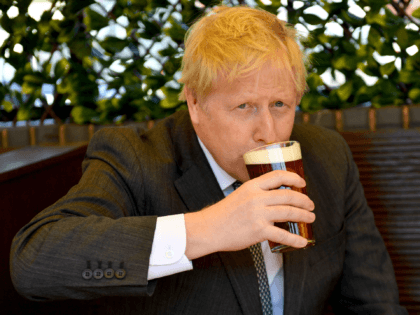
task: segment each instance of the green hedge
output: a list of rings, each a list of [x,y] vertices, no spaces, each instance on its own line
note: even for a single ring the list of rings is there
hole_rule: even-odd
[[[37,21],[27,13],[31,0],[2,0],[0,4],[1,26],[9,35],[0,48],[0,56],[4,61],[3,71],[14,68],[15,72],[11,81],[0,84],[0,120],[32,120],[52,117],[59,121],[73,121],[77,123],[121,123],[126,120],[139,121],[162,118],[187,105],[177,100],[181,86],[177,83],[183,50],[184,35],[189,26],[217,2],[201,0],[203,6],[197,7],[194,0],[113,0],[103,1],[83,0],[51,1],[51,8]],[[301,110],[311,112],[325,108],[333,109],[367,105],[376,107],[420,103],[420,8],[407,17],[405,7],[386,0],[360,0],[348,1],[326,0],[302,1],[272,0],[270,6],[254,0],[242,1],[222,1],[227,5],[247,4],[260,7],[275,14],[287,14],[288,20],[306,35],[301,41],[312,62],[309,71],[308,84],[311,90],[303,98],[300,106]],[[331,73],[333,78],[341,76],[341,85],[328,82],[324,73]],[[104,35],[110,25],[115,25],[120,33]],[[376,83],[365,84],[362,73],[375,78]],[[48,100],[43,91],[48,86],[54,97]],[[155,59],[160,66],[154,70],[150,58]],[[382,62],[380,56],[391,56],[386,64]],[[101,97],[100,89],[106,89],[105,97]],[[390,4],[396,14],[390,11]]]

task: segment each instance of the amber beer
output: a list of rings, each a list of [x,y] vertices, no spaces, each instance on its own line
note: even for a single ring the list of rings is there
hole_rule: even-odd
[[[304,179],[304,174],[300,144],[296,141],[287,141],[257,148],[248,152],[243,156],[250,178],[252,179],[274,170],[285,170],[296,173]],[[315,240],[313,236],[311,224],[296,222],[276,222],[275,226],[279,227],[288,231],[291,233],[299,235],[307,239],[308,241],[306,248],[315,244]],[[294,248],[288,245],[279,244],[269,241],[271,251],[280,253],[290,251],[296,250],[299,248]],[[278,189],[291,189],[307,195],[306,188],[307,187],[301,188],[282,186]]]

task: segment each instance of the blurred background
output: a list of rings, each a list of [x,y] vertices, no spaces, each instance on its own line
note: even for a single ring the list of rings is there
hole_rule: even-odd
[[[50,303],[35,303],[20,297],[11,284],[8,259],[12,237],[39,212],[61,198],[82,176],[81,166],[89,140],[98,129],[110,126],[130,126],[141,132],[146,131],[163,118],[187,106],[178,100],[180,71],[185,33],[196,20],[220,3],[230,6],[243,4],[264,9],[295,26],[299,33],[301,46],[309,61],[307,82],[310,89],[304,96],[296,114],[296,123],[314,124],[338,131],[348,143],[359,170],[366,197],[375,217],[375,221],[388,249],[394,266],[402,304],[413,314],[420,314],[420,35],[420,0],[260,0],[228,0],[224,1],[194,0],[0,0],[0,209],[2,218],[0,229],[0,314],[93,314],[118,313],[120,300],[111,298],[82,301],[58,301]]]
[[[157,0],[87,0],[83,1],[3,0],[0,5],[1,15],[0,44],[0,126],[13,126],[68,122],[101,124],[160,119],[187,105],[178,101],[180,70],[184,36],[190,25],[217,4],[258,6],[277,15],[281,19],[295,25],[301,36],[301,44],[310,61],[308,83],[311,91],[302,98],[299,110],[310,113],[323,109],[343,109],[351,107],[375,107],[408,105],[420,103],[420,0],[407,1],[397,0],[322,0],[302,1],[280,0],[229,0],[225,1]]]

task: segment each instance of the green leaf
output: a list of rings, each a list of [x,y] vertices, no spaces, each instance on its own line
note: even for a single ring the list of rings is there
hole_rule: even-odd
[[[181,0],[182,9],[181,12],[182,17],[182,21],[188,25],[190,25],[202,14],[204,10],[196,7],[194,1],[186,0]],[[274,12],[270,12],[276,14],[277,14],[277,9],[279,8],[275,8]],[[288,22],[291,23],[291,21]]]
[[[13,27],[13,21],[10,19],[9,18],[7,14],[3,14],[2,18],[1,16],[1,20],[0,24],[1,26],[7,33],[12,34],[13,34],[13,30],[12,25]]]
[[[70,69],[70,64],[67,60],[67,59],[64,58],[57,62],[54,69],[54,74],[56,79],[63,77],[66,73],[67,74]]]
[[[332,60],[332,65],[333,65],[335,69],[342,70],[342,69],[351,70],[356,70],[357,68],[357,61],[358,63],[357,57],[348,55],[341,55],[341,56],[337,58]]]
[[[368,56],[370,57],[366,58],[367,64],[370,70],[374,70],[378,69],[380,65],[379,64],[373,57],[374,56]]]
[[[329,100],[327,98],[316,93],[308,93],[303,96],[303,97],[299,106],[302,111],[307,112],[312,112],[325,108],[326,104]]]
[[[167,97],[160,102],[161,107],[166,108],[173,108],[177,106],[180,102],[178,99],[178,95],[180,91],[178,89],[174,89],[169,87],[162,87],[161,90],[165,95]]]
[[[76,37],[76,39],[70,42],[68,45],[72,53],[76,55],[79,59],[83,60],[85,56],[90,56],[92,51],[91,47],[89,46],[89,42],[84,39],[85,38]]]
[[[25,94],[31,94],[36,93],[34,92],[42,86],[38,84],[33,84],[29,82],[24,82],[22,86],[22,93]]]
[[[35,93],[37,89],[40,89],[45,80],[45,78],[40,74],[28,74],[23,77],[24,83],[23,81],[22,88],[22,93],[25,94],[31,94]]]
[[[25,121],[30,119],[32,115],[31,110],[31,108],[19,108],[18,112],[17,113],[17,120],[20,121]]]
[[[393,55],[393,56],[397,55],[397,54],[393,48],[391,42],[385,41],[387,42],[381,42],[377,47],[377,51],[380,55],[384,56]]]
[[[152,8],[156,8],[160,7],[165,8],[169,5],[168,4],[167,0],[149,0],[149,4],[151,7]]]
[[[353,27],[362,26],[364,25],[364,18],[361,18],[349,12],[342,10],[341,11],[341,15],[346,22],[350,23]]]
[[[420,102],[420,88],[416,87],[416,88],[411,89],[408,94],[409,98],[414,102]]]
[[[85,107],[81,106],[76,106],[72,109],[71,114],[71,116],[76,124],[83,124],[89,122],[94,118],[98,116],[96,111],[90,108]]]
[[[321,51],[321,52],[314,53],[310,55],[310,58],[313,64],[317,67],[325,67],[323,66],[329,67],[331,64],[331,54],[330,54],[325,51]]]
[[[27,74],[29,75],[25,75],[23,79],[25,80],[23,81],[33,84],[38,85],[42,85],[45,79],[41,74]]]
[[[9,113],[10,112],[14,109],[13,106],[13,104],[9,101],[3,100],[1,105],[2,105],[5,110],[5,111]]]
[[[382,65],[381,65],[379,69],[381,74],[389,76],[396,68],[395,66],[395,62],[393,61],[386,64]]]
[[[328,99],[327,107],[331,109],[336,109],[343,108],[344,106],[343,102],[338,95],[338,89],[335,89],[330,92]]]
[[[412,12],[412,16],[416,18],[420,19],[420,7],[418,8]]]
[[[178,53],[178,50],[169,45],[168,47],[159,51],[159,55],[163,57],[170,56],[172,56]]]
[[[66,2],[66,6],[64,7],[63,14],[66,16],[73,15],[77,13],[81,10],[90,5],[95,3],[95,1],[93,0],[84,0],[82,1],[72,0]]]
[[[376,85],[378,89],[380,92],[379,96],[383,97],[383,101],[382,99],[384,105],[393,103],[393,101],[390,102],[387,98],[398,98],[401,93],[401,91],[397,88],[396,83],[386,79],[380,78],[375,85]]]
[[[412,45],[411,44],[409,41],[409,36],[407,30],[404,28],[400,28],[396,33],[397,40],[396,41],[402,50],[403,49],[404,49]]]
[[[108,52],[114,54],[120,52],[126,47],[128,46],[127,40],[120,39],[116,37],[107,37],[106,39],[101,42],[100,43],[101,47],[107,51]]]
[[[164,72],[168,75],[173,75],[176,71],[180,69],[182,58],[176,58],[172,57],[165,63],[163,68]]]
[[[385,7],[386,19],[387,28],[391,31],[396,30],[400,28],[404,28],[406,24],[405,25],[404,19],[399,16],[394,14],[388,7]]]
[[[172,26],[169,28],[164,29],[164,33],[169,36],[171,37],[171,39],[178,43],[182,42],[184,39],[186,31],[182,26],[178,24],[180,22],[175,21],[171,16],[168,20],[171,22]]]
[[[323,85],[323,81],[321,77],[317,74],[316,73],[312,73],[308,75],[307,79],[307,83],[310,89],[310,90],[314,91],[316,90],[318,86]]]
[[[360,104],[371,100],[374,96],[378,94],[377,87],[375,86],[368,86],[364,85],[358,89],[355,95],[355,102],[356,104]]]
[[[381,36],[380,32],[373,27],[371,27],[369,31],[368,38],[368,43],[375,47],[379,46],[381,43]]]
[[[131,3],[134,8],[138,10],[143,11],[146,7],[148,3],[147,0],[131,0]]]
[[[303,19],[304,17],[305,22],[310,23],[308,24],[314,25],[325,24],[326,21],[325,21],[318,16],[314,14],[302,14]]]
[[[402,82],[407,84],[412,83],[420,82],[420,75],[413,71],[410,71],[406,69],[402,69],[399,73],[399,80]]]
[[[65,94],[70,92],[71,91],[71,87],[68,80],[65,77],[57,86],[57,92],[60,94]]]
[[[372,11],[368,12],[365,18],[367,23],[370,24],[377,24],[382,27],[386,27],[387,25],[387,21],[386,16],[378,13],[375,13],[375,11]]]
[[[215,4],[216,1],[214,0],[202,0],[202,1],[200,0],[200,2],[206,6],[210,6],[214,4]]]
[[[148,87],[146,88],[149,89],[156,90],[164,86],[166,82],[166,78],[162,75],[151,75],[146,78],[145,77],[144,83],[146,83]]]
[[[323,0],[323,9],[329,13],[329,17],[333,16],[335,14],[339,14],[342,10],[347,11],[348,9],[348,1],[332,2],[328,0]]]
[[[108,26],[109,21],[108,19],[97,12],[89,8],[88,7],[85,11],[85,13],[84,22],[87,28],[87,31],[95,30],[99,30],[107,26]]]
[[[340,86],[337,90],[337,94],[341,101],[347,101],[348,97],[349,98],[353,91],[353,83],[354,82],[350,81]]]
[[[140,34],[141,37],[147,39],[152,39],[157,36],[161,33],[161,29],[158,23],[155,21],[142,20],[143,25],[144,23],[145,28],[143,32],[141,33]]]
[[[352,54],[352,55],[356,53],[356,49],[355,45],[346,40],[343,40],[342,43],[342,45],[347,54]]]
[[[364,59],[365,58],[373,53],[374,50],[375,49],[368,45],[360,45],[360,46],[356,53],[357,56]]]

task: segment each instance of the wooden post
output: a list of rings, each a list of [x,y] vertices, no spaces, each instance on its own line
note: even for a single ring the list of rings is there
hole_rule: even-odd
[[[66,126],[67,125],[63,124],[59,126],[59,145],[62,146],[66,145],[66,138],[65,136]]]
[[[372,131],[376,131],[376,110],[372,108],[370,109],[369,110],[369,130]]]
[[[409,129],[409,119],[410,121],[409,112],[409,107],[407,105],[403,105],[405,106],[402,106],[402,111],[403,127],[405,129]]]
[[[151,128],[153,128],[155,122],[152,120],[151,120],[147,122],[147,127],[150,131]]]
[[[95,126],[94,124],[90,124],[88,128],[89,138],[89,143],[92,138],[94,134],[95,130]]]
[[[37,145],[36,144],[36,130],[34,126],[30,127],[29,129],[30,145],[33,146]]]
[[[8,136],[8,129],[3,129],[2,132],[1,136],[2,138],[2,146],[3,148],[7,148],[9,147]]]
[[[335,113],[335,119],[336,131],[341,132],[343,132],[344,129],[343,124],[343,119],[342,110],[336,110]]]

